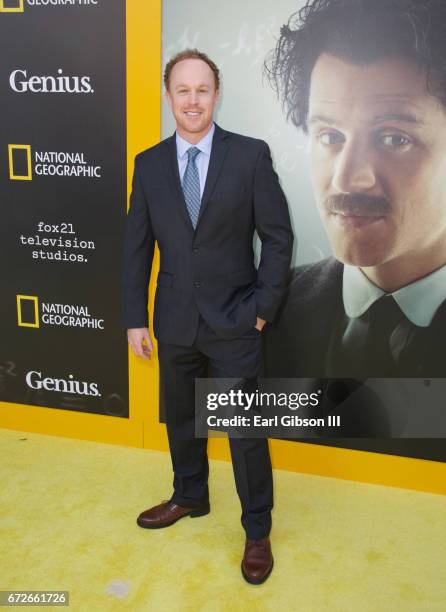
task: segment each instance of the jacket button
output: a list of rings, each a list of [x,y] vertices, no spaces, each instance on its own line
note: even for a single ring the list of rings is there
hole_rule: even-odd
[[[202,283],[198,281],[196,281],[195,280],[194,285],[196,288],[200,288],[202,285]]]
[[[196,253],[199,251],[199,247],[198,246],[194,246],[196,247],[193,247],[193,252]]]

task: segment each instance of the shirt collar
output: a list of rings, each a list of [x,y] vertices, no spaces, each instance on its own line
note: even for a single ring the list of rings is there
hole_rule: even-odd
[[[421,327],[429,326],[437,310],[446,297],[446,265],[432,273],[390,294],[392,295],[407,318],[415,325]],[[343,299],[345,312],[351,319],[363,315],[373,303],[386,293],[383,290],[373,284],[362,272],[359,268],[344,264],[343,281]]]
[[[210,156],[212,146],[212,142],[215,130],[215,123],[213,123],[210,129],[207,133],[199,142],[194,145],[189,142],[180,136],[176,130],[176,140],[177,154],[179,158],[187,155],[187,150],[193,146],[197,148],[203,153]]]

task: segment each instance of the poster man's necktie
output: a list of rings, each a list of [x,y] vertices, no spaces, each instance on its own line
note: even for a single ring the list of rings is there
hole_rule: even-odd
[[[195,160],[200,151],[197,147],[192,147],[187,150],[188,160],[186,168],[183,177],[182,186],[187,208],[194,230],[197,225],[200,209],[201,201],[199,175]]]
[[[343,349],[353,371],[362,371],[362,376],[380,378],[398,376],[398,367],[399,357],[407,341],[407,333],[410,324],[405,317],[392,295],[385,295],[373,303],[366,314],[359,318],[351,319],[342,339]]]

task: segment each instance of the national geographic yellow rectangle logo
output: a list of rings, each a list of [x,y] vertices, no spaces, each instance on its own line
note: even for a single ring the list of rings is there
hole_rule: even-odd
[[[40,327],[38,307],[38,296],[17,295],[17,312],[18,326],[25,327],[38,328]],[[24,320],[22,309],[23,302],[27,302],[32,304],[31,308],[33,308],[33,320]]]
[[[0,12],[24,12],[24,0],[0,0]],[[8,6],[5,6],[5,2],[6,4]]]
[[[8,148],[9,168],[9,176],[11,180],[32,180],[31,148],[31,145],[8,144]],[[26,155],[26,172],[21,174],[16,174],[14,166],[14,160],[15,161],[18,166],[17,151],[24,151]]]

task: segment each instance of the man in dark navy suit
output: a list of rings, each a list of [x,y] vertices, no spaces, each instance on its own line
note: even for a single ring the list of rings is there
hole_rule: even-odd
[[[174,491],[170,500],[143,512],[138,518],[138,525],[147,528],[165,528],[185,516],[197,517],[209,513],[207,440],[194,436],[194,380],[205,376],[209,368],[215,378],[241,378],[254,384],[261,371],[261,338],[264,325],[273,320],[284,293],[291,257],[293,239],[287,204],[272,165],[269,149],[265,142],[224,131],[213,122],[213,112],[219,96],[219,70],[208,57],[196,50],[187,50],[175,56],[167,65],[164,76],[167,99],[176,121],[175,135],[136,156],[131,199],[127,221],[124,254],[124,323],[128,331],[128,340],[136,355],[149,358],[153,349],[148,329],[147,292],[155,240],[161,253],[154,312],[154,332],[158,342],[160,370],[160,391],[164,403],[167,429],[174,474]],[[260,584],[270,575],[273,563],[269,538],[273,500],[272,472],[267,439],[229,439],[237,491],[242,505],[242,524],[247,535],[241,573],[249,583]],[[254,267],[253,236],[256,229],[262,244],[259,268]]]

